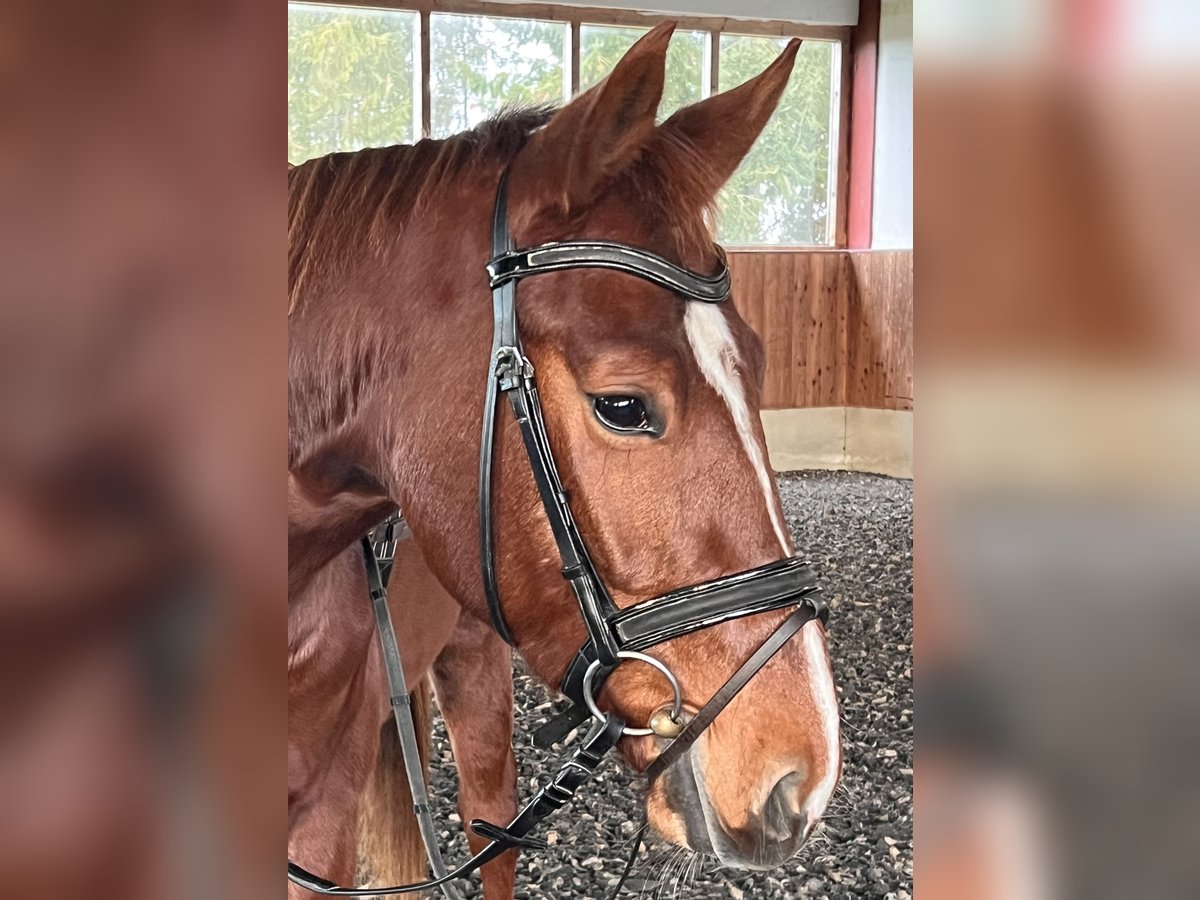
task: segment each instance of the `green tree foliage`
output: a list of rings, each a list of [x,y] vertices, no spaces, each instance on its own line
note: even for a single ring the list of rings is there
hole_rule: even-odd
[[[833,75],[837,44],[806,40],[800,50],[790,82],[772,119],[718,199],[720,240],[733,244],[779,243],[824,244],[830,240],[829,177]],[[721,91],[731,89],[760,73],[786,47],[786,39],[730,35],[722,35],[719,74]]]
[[[336,150],[350,150],[408,142],[413,138],[414,86],[413,52],[418,16],[411,12],[322,7],[290,4],[288,19],[288,93],[289,115],[288,159],[295,163]]]
[[[410,12],[326,7],[289,3],[289,160],[296,163],[328,152],[411,141],[414,133],[417,15]],[[773,119],[719,198],[719,237],[729,244],[824,244],[830,240],[830,151],[837,44],[807,40],[801,48],[789,86]],[[448,136],[470,127],[508,106],[561,102],[568,79],[564,64],[569,31],[565,23],[436,13],[431,16],[431,123],[434,137]],[[661,118],[701,98],[707,36],[699,32],[679,31],[671,43]],[[720,90],[727,90],[761,73],[787,44],[784,39],[723,34],[720,47]],[[580,37],[580,81],[583,89],[601,80],[644,29],[584,25]]]
[[[706,35],[700,32],[676,31],[669,46],[663,98],[659,108],[660,121],[681,107],[699,101],[702,96]],[[580,35],[580,89],[584,90],[599,82],[610,72],[616,63],[647,29],[589,25],[582,25]]]
[[[431,16],[430,51],[431,126],[434,137],[448,136],[473,126],[507,106],[524,106],[549,103],[560,104],[564,98],[564,49],[570,37],[567,24],[534,20],[444,14],[435,14]]]

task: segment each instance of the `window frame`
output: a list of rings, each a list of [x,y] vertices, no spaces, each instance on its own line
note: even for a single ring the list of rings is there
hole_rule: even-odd
[[[676,21],[681,30],[706,32],[709,71],[702,74],[702,96],[709,96],[719,83],[721,34],[808,39],[837,43],[840,68],[831,100],[831,118],[836,117],[836,137],[831,141],[832,169],[837,174],[830,187],[834,218],[831,243],[782,243],[729,245],[740,251],[786,252],[801,249],[847,249],[851,51],[852,26],[818,26],[780,20],[744,20],[712,16],[668,15],[602,7],[564,6],[541,3],[502,3],[485,0],[296,0],[309,5],[413,12],[420,15],[416,53],[420,76],[420,90],[415,95],[414,123],[419,122],[422,136],[431,136],[430,61],[430,17],[431,13],[469,15],[560,22],[569,25],[567,70],[570,96],[579,92],[580,64],[580,31],[583,24],[649,28],[664,21]]]

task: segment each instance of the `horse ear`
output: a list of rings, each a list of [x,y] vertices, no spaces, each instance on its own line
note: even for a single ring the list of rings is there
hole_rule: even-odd
[[[801,41],[797,38],[791,41],[776,60],[759,75],[737,87],[679,110],[657,129],[654,151],[662,160],[661,170],[670,178],[672,171],[687,171],[690,175],[690,186],[705,193],[697,200],[704,204],[714,199],[722,185],[730,178],[760,135],[776,108],[790,77]]]
[[[631,47],[602,82],[580,95],[557,113],[531,141],[522,155],[522,163],[540,179],[561,189],[560,200],[563,212],[568,215],[586,207],[596,199],[605,182],[621,172],[635,160],[654,131],[655,117],[664,86],[666,51],[676,24],[668,22],[657,26],[642,37]]]

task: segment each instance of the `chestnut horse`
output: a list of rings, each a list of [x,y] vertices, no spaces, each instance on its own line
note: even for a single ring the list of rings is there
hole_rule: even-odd
[[[326,156],[289,170],[289,857],[326,877],[348,884],[362,865],[378,883],[420,879],[425,872],[402,782],[358,538],[398,507],[412,530],[393,570],[391,600],[410,685],[432,682],[458,760],[461,818],[507,822],[516,810],[510,649],[489,626],[477,542],[477,456],[492,323],[484,264],[490,255],[491,206],[502,171],[509,170],[509,223],[519,246],[580,237],[611,239],[646,248],[695,271],[712,271],[719,259],[709,226],[715,197],[766,125],[790,76],[799,40],[753,80],[656,121],[671,25],[644,35],[604,81],[559,110],[510,113],[450,139]],[[521,337],[536,370],[553,452],[596,566],[622,609],[672,589],[788,557],[794,552],[767,459],[759,415],[763,354],[759,340],[730,306],[683,302],[660,287],[617,272],[591,269],[546,274],[522,288]],[[828,803],[840,772],[839,717],[822,624],[813,620],[751,680],[682,761],[648,786],[648,822],[664,839],[746,869],[776,866],[797,852]],[[528,668],[555,687],[586,635],[576,602],[558,571],[556,548],[511,416],[500,415],[494,475],[497,566],[505,614]],[[777,611],[731,621],[672,640],[654,651],[677,675],[693,713],[787,616]],[[625,665],[608,678],[598,702],[642,723],[671,697],[660,676],[644,665]],[[483,869],[486,900],[513,897],[515,857],[511,852]],[[663,745],[656,737],[625,737],[618,749],[634,770],[645,770]],[[648,431],[606,428],[595,398],[608,398],[610,412],[654,419]]]

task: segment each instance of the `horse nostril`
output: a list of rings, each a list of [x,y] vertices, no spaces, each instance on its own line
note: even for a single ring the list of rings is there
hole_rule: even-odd
[[[804,827],[802,819],[800,790],[802,785],[800,772],[792,772],[780,779],[771,790],[762,813],[762,823],[765,836],[773,840],[782,842],[790,840],[797,831]]]

